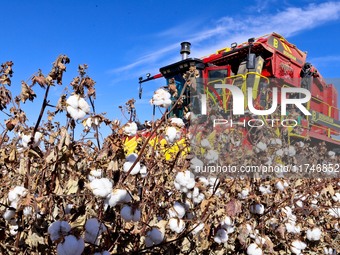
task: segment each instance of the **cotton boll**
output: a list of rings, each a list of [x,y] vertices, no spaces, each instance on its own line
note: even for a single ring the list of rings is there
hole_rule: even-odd
[[[3,218],[7,221],[9,221],[14,218],[14,217],[16,213],[16,212],[17,211],[13,210],[7,208],[5,212],[3,214]]]
[[[210,149],[211,147],[210,143],[207,139],[203,139],[201,142],[201,146],[204,148]]]
[[[287,222],[286,224],[285,222],[286,231],[289,233],[296,234],[300,234],[301,230],[301,227],[300,226],[296,226],[295,222]]]
[[[275,183],[275,188],[280,191],[284,191],[286,187],[290,186],[289,185],[286,181],[282,182],[283,181],[279,181]]]
[[[171,94],[167,91],[161,88],[161,89],[156,90],[154,94],[152,99],[150,101],[151,104],[154,105],[162,107],[167,108],[171,105]]]
[[[106,231],[107,229],[103,223],[97,222],[99,221],[95,218],[91,218],[86,221],[85,228],[85,241],[93,244],[97,244],[99,240],[98,239],[98,238],[101,234],[102,233]]]
[[[262,255],[263,253],[262,249],[255,243],[250,244],[247,248],[247,255]]]
[[[147,167],[144,165],[143,164],[140,168],[140,171],[139,172],[142,178],[145,178],[146,177],[148,172],[147,171]]]
[[[194,187],[194,189],[192,193],[192,199],[195,204],[198,204],[202,202],[205,197],[206,196],[202,193],[200,193],[198,188],[196,187]]]
[[[54,221],[48,228],[48,232],[52,241],[56,241],[57,240],[63,236],[67,235],[71,229],[71,227],[69,223],[65,221]]]
[[[29,216],[33,214],[33,208],[30,206],[25,206],[23,210],[23,215],[25,216]]]
[[[300,255],[302,251],[303,250],[308,246],[303,242],[299,240],[294,240],[291,245],[290,248],[291,252],[297,255]]]
[[[226,230],[222,228],[223,229],[219,229],[216,233],[215,238],[214,236],[214,241],[220,244],[222,243],[226,243],[228,240],[228,234]]]
[[[195,178],[193,174],[190,171],[186,170],[187,171],[177,173],[174,182],[175,188],[180,191],[185,193],[189,190],[195,187]]]
[[[209,182],[206,177],[202,176],[198,178],[198,181],[204,185],[206,188],[209,184]]]
[[[180,134],[175,127],[167,127],[166,129],[166,133],[165,138],[169,143],[173,143],[180,138]]]
[[[77,109],[79,105],[79,95],[75,94],[73,95],[71,95],[66,101],[67,105],[75,109]]]
[[[66,100],[67,106],[67,111],[71,116],[72,118],[76,120],[84,118],[86,114],[90,112],[90,107],[83,97],[82,99],[80,96],[76,94],[71,96]]]
[[[99,179],[95,179],[92,181],[89,184],[92,191],[95,196],[100,196],[98,197],[106,198],[112,191],[112,183],[109,179],[105,178],[101,178]]]
[[[259,188],[259,191],[263,194],[261,195],[271,194],[272,192],[269,185],[263,186],[262,184]]]
[[[322,233],[320,228],[315,228],[311,229],[308,229],[306,233],[307,239],[310,241],[319,241],[321,237],[321,235]]]
[[[57,247],[57,254],[60,255],[81,255],[84,250],[85,246],[84,240],[81,238],[77,239],[76,237],[72,235],[67,235],[69,236],[66,236],[64,241],[63,243],[59,243]]]
[[[88,179],[90,182],[95,179],[97,178],[101,178],[102,176],[102,170],[100,169],[96,170],[91,170],[89,176],[88,174]]]
[[[134,122],[129,122],[125,124],[124,129],[123,129],[125,134],[128,136],[135,136],[137,133],[138,128],[136,123]]]
[[[258,150],[258,152],[262,151],[266,151],[267,149],[267,145],[265,143],[261,142],[259,142],[256,146],[256,147]]]
[[[147,248],[148,247],[160,244],[162,242],[164,238],[164,234],[159,228],[155,227],[154,227],[149,231],[147,232],[145,240]]]
[[[27,194],[27,189],[21,186],[16,186],[16,187],[10,190],[8,194],[8,199],[11,205],[11,207],[16,208],[17,208],[17,204],[21,198],[26,196]]]
[[[336,154],[336,153],[332,151],[328,151],[328,156],[332,159],[334,159]]]
[[[282,157],[284,153],[285,152],[281,149],[278,150],[274,153],[278,156]]]
[[[340,207],[331,207],[333,208],[329,208],[328,211],[329,215],[330,215],[335,218],[340,218]]]
[[[138,209],[134,209],[131,207],[127,205],[124,205],[121,210],[121,214],[122,218],[126,221],[132,221],[136,222],[140,220],[141,216],[141,211]]]
[[[131,201],[131,197],[127,191],[123,189],[115,189],[108,195],[105,201],[105,203],[108,207],[108,205],[112,207],[116,206],[118,204],[124,203],[128,203]]]
[[[185,125],[182,119],[180,118],[171,118],[171,124],[180,128],[184,127]]]
[[[233,233],[235,229],[234,226],[234,225],[230,217],[228,216],[227,216],[220,222],[221,228],[222,228],[226,230],[228,234]]]
[[[171,230],[171,231],[175,232],[179,234],[179,233],[183,232],[183,231],[185,228],[185,223],[182,219],[172,218],[169,221],[169,226]]]
[[[190,164],[190,169],[194,170],[195,172],[198,168],[198,170],[202,169],[204,164],[203,163],[201,160],[196,157],[195,157],[191,159]]]
[[[194,235],[197,235],[201,230],[202,232],[203,227],[204,229],[205,224],[203,223],[199,223],[201,224],[196,225],[191,233]]]
[[[335,196],[332,196],[332,200],[335,202],[340,202],[340,192],[339,194],[338,192],[333,195]]]
[[[182,218],[183,218],[186,212],[185,206],[180,203],[176,201],[173,206],[174,207],[171,207],[168,211],[169,218],[172,218],[177,217],[181,219]]]
[[[332,248],[324,247],[324,254],[327,255],[336,255],[336,253],[334,253]]]
[[[138,161],[133,168],[130,173],[130,175],[136,175],[140,172],[141,166],[140,168],[140,164]],[[123,165],[123,171],[127,173],[130,169],[134,163],[132,162],[125,162]]]
[[[247,198],[249,194],[249,190],[246,188],[245,188],[239,193],[238,194],[238,198],[242,199],[243,200]]]
[[[79,105],[80,110],[81,110],[86,113],[90,112],[90,107],[88,103],[86,102],[84,98],[80,98],[78,103]]]
[[[214,150],[208,150],[208,151],[205,155],[205,159],[207,160],[209,164],[214,163],[218,160],[219,156],[218,152]]]
[[[16,224],[12,225],[9,225],[10,234],[13,236],[16,236],[18,232],[19,226]]]
[[[295,156],[296,152],[295,147],[294,146],[290,146],[285,150],[285,154],[291,157]]]
[[[259,204],[254,204],[250,206],[250,212],[254,214],[258,214],[261,215],[263,214],[265,209],[264,206],[265,205]]]
[[[126,158],[126,161],[123,166],[123,170],[124,172],[128,172],[138,157],[139,156],[135,153],[131,153],[133,154],[129,154]],[[131,175],[135,175],[139,173],[140,171],[140,164],[138,161],[135,166],[133,168],[130,173]]]

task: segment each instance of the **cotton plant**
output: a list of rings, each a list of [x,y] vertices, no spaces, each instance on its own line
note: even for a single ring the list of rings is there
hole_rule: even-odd
[[[302,251],[307,247],[306,243],[303,242],[299,240],[295,240],[291,243],[290,248],[291,252],[296,255],[298,255],[302,254]]]
[[[282,140],[278,138],[274,138],[270,139],[269,145],[270,143],[270,145],[281,146],[282,144]]]
[[[82,238],[78,238],[73,235],[69,235],[64,238],[64,242],[58,244],[57,247],[57,255],[80,255],[83,253],[85,246],[84,240]]]
[[[185,124],[182,118],[178,118],[174,117],[170,119],[170,122],[172,126],[176,127],[181,128],[185,126]]]
[[[175,142],[179,139],[180,139],[181,135],[181,133],[174,127],[167,127],[165,131],[165,138],[167,142],[171,144]]]
[[[165,234],[164,233],[160,228],[156,227],[153,227],[146,233],[145,242],[146,247],[151,247],[151,246],[160,244],[164,239]]]
[[[139,173],[142,178],[145,178],[148,174],[148,170],[146,166],[145,165],[141,165]]]
[[[234,224],[232,220],[229,216],[226,216],[220,223],[221,228],[225,229],[229,235],[230,234],[233,233],[235,230]]]
[[[123,128],[124,134],[128,136],[135,136],[137,134],[138,128],[136,123],[134,122],[129,122],[125,124]]]
[[[200,170],[203,169],[204,164],[203,161],[202,161],[196,157],[195,157],[191,159],[190,164],[190,169],[196,172],[202,171]]]
[[[256,204],[252,204],[250,207],[250,211],[252,214],[256,214],[261,215],[264,213],[265,209],[264,205],[260,203],[254,203]]]
[[[262,255],[263,253],[263,252],[261,248],[262,247],[257,246],[259,245],[255,243],[251,243],[247,248],[246,253],[247,251],[247,255]]]
[[[9,191],[8,196],[8,198],[9,206],[15,209],[19,208],[18,207],[18,204],[22,198],[26,197],[28,190],[22,186],[17,186],[15,187]],[[13,219],[16,213],[16,211],[10,208],[7,208],[4,213],[3,216],[3,218],[7,221],[9,221]],[[26,207],[24,209],[28,210]]]
[[[255,147],[255,151],[256,153],[263,152],[267,151],[267,144],[263,142],[258,142]]]
[[[161,88],[155,91],[153,96],[150,102],[152,105],[159,106],[164,108],[168,108],[171,104],[172,103],[171,98],[171,94],[167,91],[164,89]]]
[[[208,164],[211,164],[216,163],[219,158],[219,153],[215,150],[211,149],[207,151],[204,156]]]
[[[211,149],[211,145],[208,139],[204,138],[206,139],[202,139],[200,144],[202,148],[209,149]]]
[[[191,199],[192,199],[192,200],[194,204],[198,204],[202,202],[203,201],[205,197],[204,193],[201,193],[199,189],[197,187],[193,187],[195,188],[190,192],[187,193],[187,197]]]
[[[328,209],[328,211],[329,215],[335,218],[338,218],[339,220],[340,216],[340,207],[332,207]]]
[[[103,232],[107,231],[107,230],[106,226],[102,223],[99,222],[98,219],[94,218],[90,218],[89,220],[88,218],[85,224],[85,235],[84,240],[89,243],[98,245],[99,241],[99,237]]]
[[[242,191],[238,193],[238,198],[242,200],[244,200],[248,198],[249,194],[249,192],[250,192],[248,188],[244,188],[241,190]]]
[[[226,243],[228,241],[229,237],[228,238],[228,233],[225,229],[221,228],[217,230],[215,235],[214,237],[214,241],[219,244]]]
[[[280,191],[284,191],[288,186],[289,188],[289,184],[287,183],[288,182],[284,180],[283,182],[281,181],[277,181],[275,184],[275,188]]]
[[[20,133],[20,134],[22,145],[24,148],[28,148],[30,141],[31,143],[32,135],[30,134],[26,134]],[[34,136],[33,143],[32,147],[38,147],[42,141],[43,135],[41,132],[36,132]]]
[[[175,178],[174,183],[175,188],[183,193],[187,193],[189,190],[193,189],[196,183],[195,182],[195,177],[189,170],[185,170],[187,171],[177,173]]]
[[[184,220],[177,218],[171,218],[168,223],[169,227],[172,232],[176,232],[178,234],[184,231],[185,227],[185,223]]]
[[[284,151],[286,153],[284,154],[290,157],[292,157],[296,155],[296,151],[295,147],[290,145],[287,149],[286,147]]]
[[[123,189],[114,189],[106,198],[104,201],[104,209],[106,210],[108,206],[113,207],[114,207],[119,204],[122,204],[131,202],[132,199],[130,195],[127,190]]]
[[[328,151],[328,153],[327,153],[329,158],[331,159],[335,159],[336,155],[337,154],[333,151]]]
[[[88,179],[90,182],[94,180],[95,179],[99,179],[101,178],[103,174],[101,169],[97,169],[95,170],[91,170],[88,176]]]
[[[310,241],[319,241],[321,238],[322,232],[320,228],[316,227],[315,227],[311,229],[307,229],[306,234],[306,238]]]
[[[59,239],[64,236],[68,235],[71,229],[71,227],[69,223],[65,221],[54,221],[48,228],[48,232],[52,241],[55,241]]]
[[[123,171],[127,173],[135,162],[137,160],[138,156],[136,153],[131,153],[133,154],[129,154],[126,158],[126,162],[124,162],[123,167]],[[136,175],[140,172],[141,166],[140,162],[137,162],[133,168],[132,169],[130,173],[130,175]]]
[[[66,101],[67,107],[67,111],[74,120],[76,120],[83,119],[90,111],[90,107],[89,105],[84,98],[77,94],[72,94]]]
[[[201,222],[202,223],[197,224],[194,226],[192,231],[191,234],[196,235],[198,234],[204,229],[205,225],[205,224]]]
[[[82,122],[85,129],[85,130],[89,131],[91,128],[95,128],[99,126],[100,122],[100,121],[99,117],[89,117],[87,118]]]
[[[332,197],[332,200],[335,202],[340,202],[340,193],[339,192],[335,193]]]
[[[140,221],[141,217],[141,213],[140,209],[133,207],[135,206],[124,205],[122,208],[120,213],[122,218],[126,221],[128,222],[133,221],[131,222],[136,222]]]
[[[325,252],[322,254],[329,255],[336,255],[337,254],[335,249],[334,251],[333,248],[329,247],[324,247],[323,251]]]
[[[113,185],[111,181],[109,179],[105,178],[98,178],[100,179],[94,178],[89,184],[89,186],[92,191],[94,195],[99,197],[104,198],[108,197],[109,195],[112,191]]]
[[[268,195],[272,193],[271,188],[271,186],[269,185],[260,185],[259,190],[262,194],[263,195]]]
[[[183,204],[176,201],[172,207],[168,209],[168,217],[171,218],[177,218],[181,219],[185,216],[186,212],[186,209],[184,205]]]

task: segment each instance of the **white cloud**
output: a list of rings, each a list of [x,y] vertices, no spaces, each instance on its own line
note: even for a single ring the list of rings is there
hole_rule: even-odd
[[[183,28],[177,26],[168,30],[160,32],[158,36],[160,46],[151,53],[142,56],[134,62],[124,66],[112,70],[112,73],[118,74],[129,71],[133,69],[137,72],[146,69],[157,72],[159,67],[180,59],[179,52],[180,47],[178,39],[186,37],[192,44],[192,48],[193,56],[198,57],[209,55],[219,49],[229,46],[232,42],[236,42],[240,43],[246,41],[249,37],[259,36],[274,32],[274,31],[286,37],[289,37],[299,33],[322,25],[328,22],[340,19],[340,2],[327,2],[319,4],[311,4],[304,7],[290,7],[271,15],[267,14],[259,15],[260,14],[237,17],[224,16],[211,24],[204,24],[205,28],[209,25],[210,29],[202,29],[202,24],[194,23],[188,30],[184,22]],[[166,41],[173,41],[166,45],[162,40],[163,35]],[[201,32],[189,34],[189,30]]]

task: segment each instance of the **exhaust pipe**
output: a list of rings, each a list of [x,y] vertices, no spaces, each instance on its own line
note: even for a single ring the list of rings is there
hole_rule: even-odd
[[[182,42],[181,45],[181,49],[180,53],[182,56],[182,60],[183,60],[187,59],[190,53],[190,49],[191,43],[189,42]]]

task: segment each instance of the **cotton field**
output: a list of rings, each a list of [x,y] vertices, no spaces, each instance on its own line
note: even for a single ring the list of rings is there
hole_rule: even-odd
[[[9,86],[12,75],[12,62],[5,62],[1,68],[0,109],[6,121],[1,125],[0,142],[0,176],[2,184],[0,190],[0,254],[56,254],[60,255],[103,254],[243,254],[251,255],[272,254],[336,254],[340,252],[340,188],[339,169],[340,157],[323,143],[313,144],[309,140],[288,142],[268,132],[250,148],[244,148],[236,133],[193,132],[188,125],[188,120],[168,117],[165,113],[162,118],[140,128],[140,124],[129,120],[124,123],[108,119],[102,114],[94,112],[95,83],[86,73],[87,65],[79,65],[79,73],[70,83],[70,93],[62,96],[53,108],[48,102],[49,88],[53,85],[61,84],[63,74],[69,61],[67,56],[61,55],[54,62],[50,73],[46,75],[39,73],[33,77],[31,85],[24,84],[20,95],[11,95]],[[278,171],[266,175],[247,172],[234,175],[227,171],[221,172],[197,172],[197,166],[212,165],[234,165],[236,170],[247,165],[275,166]],[[27,126],[25,112],[20,109],[20,102],[34,101],[36,97],[34,90],[43,90],[46,96],[34,126]],[[164,89],[158,89],[149,103],[161,107],[171,106],[170,94]],[[112,131],[101,141],[99,137],[103,125],[108,126]],[[55,118],[59,115],[67,116],[67,123],[56,123]],[[315,169],[307,172],[300,164],[308,164]],[[223,153],[219,149],[221,144],[230,145]],[[79,139],[74,134],[75,129],[84,133]],[[282,171],[289,165],[289,171]]]

